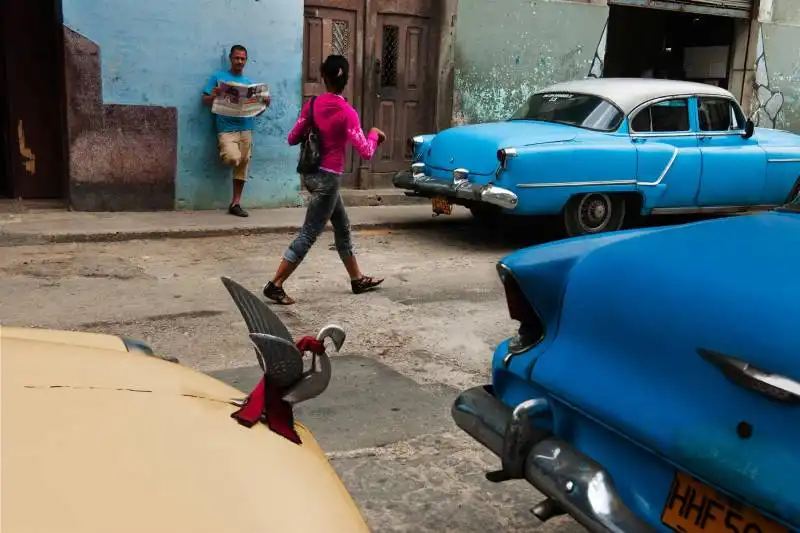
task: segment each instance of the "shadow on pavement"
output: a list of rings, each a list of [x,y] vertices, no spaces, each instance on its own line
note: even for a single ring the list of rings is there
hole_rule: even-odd
[[[421,239],[429,238],[458,244],[468,249],[494,250],[504,252],[528,247],[564,239],[560,217],[510,217],[502,221],[490,223],[469,219],[462,223],[448,224],[433,224],[423,229],[408,230],[415,232],[415,236]],[[676,215],[644,217],[635,223],[629,225],[624,229],[673,226],[722,218],[724,216]]]

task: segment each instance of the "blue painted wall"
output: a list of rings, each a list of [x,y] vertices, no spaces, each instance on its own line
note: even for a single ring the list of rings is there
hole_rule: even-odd
[[[242,204],[247,207],[270,207],[302,204],[296,171],[297,149],[286,145],[286,137],[300,110],[303,37],[303,0],[63,0],[64,24],[100,45],[104,104],[141,104],[176,107],[178,111],[178,169],[176,179],[176,209],[201,209],[226,207],[231,199],[231,171],[219,163],[211,114],[200,102],[202,89],[208,77],[214,70],[228,67],[227,56],[231,45],[241,43],[249,49],[249,61],[245,72],[252,80],[265,81],[270,85],[272,100],[271,108],[257,120],[250,180],[246,186]]]

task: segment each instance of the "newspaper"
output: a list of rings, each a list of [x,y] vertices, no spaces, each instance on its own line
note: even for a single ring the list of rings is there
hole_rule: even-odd
[[[247,85],[220,81],[218,87],[220,94],[214,100],[211,111],[215,114],[231,117],[248,118],[254,117],[266,109],[266,99],[269,95],[269,89],[267,84],[261,83]]]

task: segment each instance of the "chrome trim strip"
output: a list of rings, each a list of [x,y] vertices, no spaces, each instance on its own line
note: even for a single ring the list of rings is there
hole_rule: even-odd
[[[518,184],[517,188],[536,188],[559,187],[588,186],[619,185],[635,185],[637,180],[606,180],[604,181],[569,182],[537,183],[532,183]]]
[[[697,350],[699,355],[719,369],[736,384],[759,393],[776,400],[797,405],[800,401],[800,382],[785,376],[768,372],[757,368],[745,361],[716,351],[701,348]],[[763,389],[757,384],[765,385],[786,394],[786,396],[776,397],[774,393]],[[749,378],[757,383],[748,382],[740,379],[744,377]]]
[[[654,215],[691,214],[714,213],[734,213],[770,209],[777,207],[774,205],[761,204],[750,206],[719,206],[697,207],[683,207],[661,208],[653,208],[650,213]]]
[[[642,132],[631,132],[630,136],[632,139],[641,138],[673,138],[692,137],[696,137],[699,135],[695,132],[687,131],[681,132],[674,132],[676,133],[668,132],[656,132],[652,133]]]
[[[508,457],[508,462],[520,461],[523,465],[522,473],[525,479],[592,533],[625,533],[654,532],[653,528],[638,517],[627,507],[617,492],[612,479],[601,465],[576,450],[566,442],[531,423],[527,423],[528,440],[522,445],[507,445],[505,435],[519,426],[512,422],[513,411],[494,396],[492,386],[470,388],[459,395],[452,406],[451,414],[458,427],[500,457],[506,449],[519,451],[520,455]],[[517,408],[522,412],[526,402]],[[522,429],[517,429],[517,436],[522,435]]]
[[[698,134],[699,137],[729,137],[740,136],[744,135],[745,131],[743,130],[737,130],[715,131],[705,131],[701,130]]]
[[[637,182],[637,185],[642,186],[656,186],[660,184],[670,170],[673,164],[677,157],[679,150],[678,148],[674,148],[673,154],[671,158],[665,167],[657,180],[653,182]]]
[[[787,158],[785,159],[776,158],[772,159],[768,159],[767,162],[770,163],[800,163],[800,158]]]

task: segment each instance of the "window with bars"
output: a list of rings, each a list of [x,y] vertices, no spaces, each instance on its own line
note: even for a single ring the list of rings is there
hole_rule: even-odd
[[[350,27],[348,22],[343,20],[333,20],[332,29],[332,42],[331,44],[332,54],[337,55],[341,55],[347,57],[350,49]]]
[[[397,87],[398,58],[399,54],[399,30],[398,26],[388,25],[383,26],[381,76],[381,86],[386,87]]]

